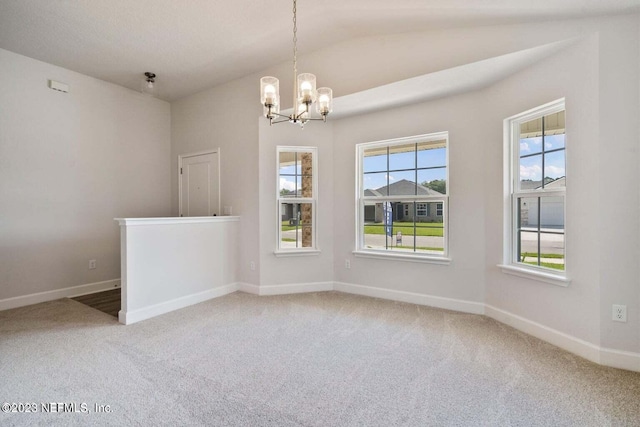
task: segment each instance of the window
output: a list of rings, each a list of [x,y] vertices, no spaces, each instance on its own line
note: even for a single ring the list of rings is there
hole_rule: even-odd
[[[565,124],[565,100],[560,100],[505,120],[505,125],[509,135],[508,148],[511,155],[508,178],[510,190],[508,212],[508,251],[505,251],[505,263],[535,272],[563,276],[565,271],[565,205],[566,183],[565,159],[566,155]]]
[[[377,142],[358,144],[356,149],[358,161],[357,182],[357,221],[358,227],[356,253],[385,255],[412,256],[418,255],[426,259],[435,257],[444,258],[447,254],[448,225],[446,216],[448,200],[448,132]]]
[[[278,235],[278,250],[291,252],[308,251],[316,250],[316,234],[317,166],[317,149],[313,147],[277,147],[278,187],[277,199],[278,213],[277,219]]]

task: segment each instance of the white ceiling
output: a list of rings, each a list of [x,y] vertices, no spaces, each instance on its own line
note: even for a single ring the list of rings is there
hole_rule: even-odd
[[[158,98],[173,100],[289,60],[291,56],[292,4],[291,0],[83,0],[0,0],[0,48],[5,49],[139,91],[143,72],[152,71],[158,75]],[[489,25],[636,12],[640,10],[640,0],[300,0],[298,6],[298,33],[300,53],[310,52],[324,46],[357,37],[467,26]]]

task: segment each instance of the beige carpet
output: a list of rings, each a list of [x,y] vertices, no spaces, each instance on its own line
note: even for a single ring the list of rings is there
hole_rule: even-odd
[[[119,325],[113,317],[68,299],[0,312],[0,402],[36,403],[39,413],[0,413],[0,425],[118,425],[341,426],[573,426],[640,425],[640,374],[598,366],[485,317],[332,292],[322,293],[265,297],[237,293],[129,326]],[[41,413],[41,403],[76,403],[76,413]],[[95,404],[110,405],[111,413],[95,413]],[[81,412],[85,403],[88,413]]]

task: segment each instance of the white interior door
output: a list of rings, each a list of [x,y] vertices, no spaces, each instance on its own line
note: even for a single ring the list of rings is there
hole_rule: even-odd
[[[220,205],[219,198],[220,194],[219,173],[219,150],[209,152],[192,154],[179,156],[180,178],[180,192],[179,196],[180,200],[180,216],[207,216],[220,215]]]

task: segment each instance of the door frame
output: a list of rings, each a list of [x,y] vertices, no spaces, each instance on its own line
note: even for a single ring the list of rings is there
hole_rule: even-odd
[[[178,155],[178,167],[177,171],[178,175],[178,185],[179,207],[179,216],[182,217],[183,215],[183,206],[182,202],[183,198],[182,189],[182,176],[183,159],[191,157],[195,157],[208,154],[217,154],[217,161],[218,177],[217,181],[218,185],[218,198],[217,202],[218,208],[217,210],[220,216],[221,214],[220,208],[221,204],[221,191],[220,168],[220,148],[213,149],[190,153]]]

